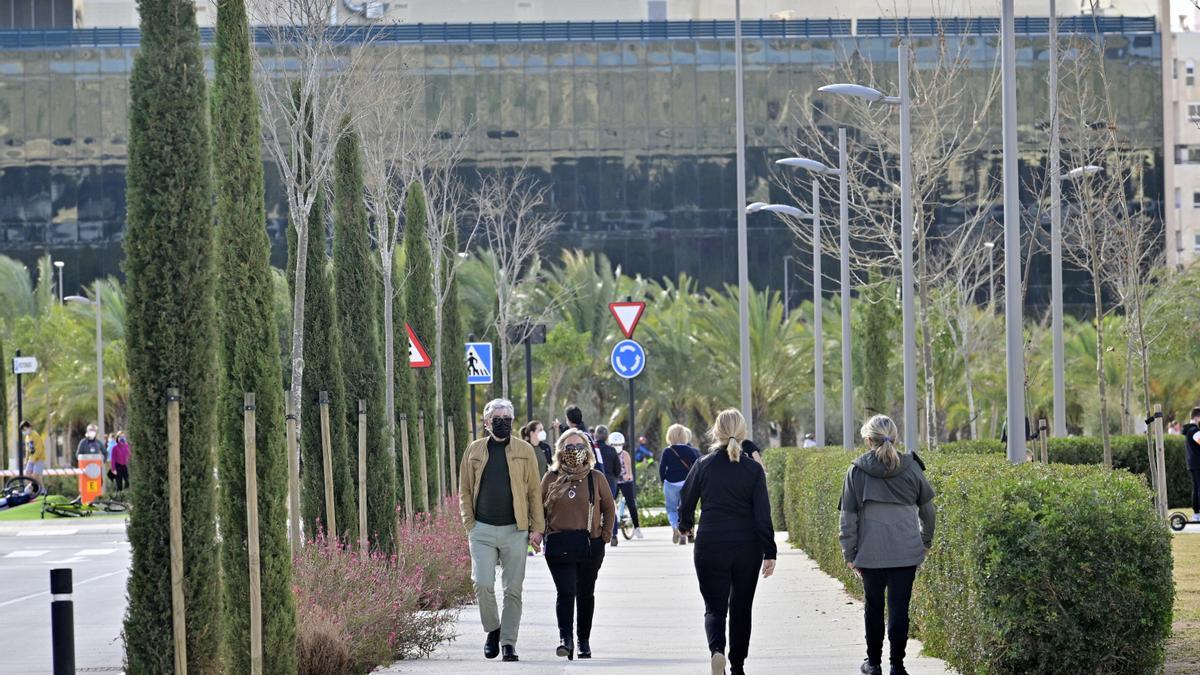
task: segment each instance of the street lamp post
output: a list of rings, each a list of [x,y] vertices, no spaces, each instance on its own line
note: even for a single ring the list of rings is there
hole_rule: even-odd
[[[903,340],[903,397],[904,413],[903,436],[905,447],[912,451],[918,448],[917,402],[916,391],[916,362],[913,254],[913,223],[911,173],[911,136],[909,76],[910,46],[902,40],[898,50],[900,96],[886,96],[876,89],[862,85],[841,83],[819,87],[819,92],[849,95],[869,101],[898,105],[900,114],[901,250],[902,267],[901,278]]]
[[[58,292],[60,304],[63,304],[64,300],[63,275],[63,269],[65,265],[65,261],[57,260],[52,263],[57,268],[58,276]]]
[[[1002,0],[1002,93],[1003,149],[1002,170],[1004,209],[1005,308],[1007,411],[1007,455],[1010,463],[1019,464],[1026,461],[1025,404],[1024,388],[1025,382],[1023,320],[1023,308],[1020,279],[1020,233],[1019,190],[1017,164],[1017,118],[1015,66],[1016,62],[1014,4],[1012,0]]]
[[[839,128],[839,168],[835,169],[815,160],[797,157],[776,160],[777,164],[805,169],[817,174],[837,175],[839,179],[840,271],[842,378],[843,447],[849,449],[854,447],[854,419],[850,295],[848,191],[848,168],[846,128]]]
[[[819,236],[820,221],[819,182],[813,179],[813,210],[811,214],[793,206],[758,202],[750,203],[744,210],[745,214],[767,211],[812,221],[814,242],[813,255],[814,276],[813,281],[814,325],[814,436],[818,445],[824,445],[824,387],[823,364],[823,333],[820,303],[821,293]]]
[[[745,158],[745,138],[742,35],[740,0],[735,0],[735,101],[736,133],[737,227],[737,247],[739,302],[740,399],[742,413],[749,431],[753,431],[752,389],[750,356],[748,254],[746,211],[743,207],[746,201]]]
[[[89,305],[94,305],[96,326],[95,327],[95,340],[97,383],[97,416],[98,436],[103,437],[105,433],[105,407],[103,373],[103,353],[102,318],[100,288],[100,282],[96,281],[95,301],[91,300],[83,296],[74,295],[65,297],[63,302],[78,302]]]

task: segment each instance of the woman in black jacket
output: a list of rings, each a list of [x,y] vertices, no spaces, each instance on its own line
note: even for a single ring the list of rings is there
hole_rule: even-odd
[[[705,623],[712,675],[724,675],[726,662],[726,616],[729,621],[729,646],[728,661],[733,675],[742,674],[751,634],[752,606],[760,569],[764,579],[773,574],[777,552],[771,518],[765,471],[757,461],[743,461],[743,442],[747,435],[745,420],[737,409],[728,409],[719,414],[709,434],[712,452],[701,459],[690,472],[683,488],[679,527],[683,536],[691,536],[697,502],[701,503],[703,525],[696,540],[694,562],[701,593],[705,602]]]
[[[681,537],[679,529],[679,510],[682,488],[691,468],[700,458],[700,451],[691,445],[692,433],[688,428],[680,424],[673,424],[667,429],[666,439],[669,445],[661,454],[659,466],[660,481],[663,487],[665,507],[672,530],[673,543],[680,544],[688,543],[687,537]]]

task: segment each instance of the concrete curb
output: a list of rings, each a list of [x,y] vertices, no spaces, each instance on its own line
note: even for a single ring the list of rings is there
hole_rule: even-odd
[[[64,536],[78,534],[115,534],[124,533],[127,528],[127,518],[107,517],[100,519],[85,518],[67,519],[57,517],[51,520],[7,521],[0,522],[0,537],[27,536]]]

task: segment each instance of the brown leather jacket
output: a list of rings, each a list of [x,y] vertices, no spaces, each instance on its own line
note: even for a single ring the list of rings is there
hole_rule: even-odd
[[[541,484],[535,450],[529,443],[514,437],[510,437],[506,453],[513,499],[513,508],[518,530],[542,533],[545,529],[544,509],[542,505]],[[469,532],[475,525],[475,506],[479,491],[479,480],[487,461],[488,452],[487,448],[488,436],[471,442],[464,453],[460,467],[460,512],[463,523]]]

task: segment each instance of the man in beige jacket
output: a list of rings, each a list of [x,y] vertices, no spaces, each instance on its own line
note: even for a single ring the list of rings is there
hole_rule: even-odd
[[[511,401],[497,399],[486,404],[483,413],[484,426],[489,435],[469,444],[462,459],[460,470],[460,513],[468,533],[472,564],[472,576],[484,630],[487,634],[484,650],[485,657],[492,660],[503,651],[503,661],[519,661],[515,646],[517,640],[522,609],[522,593],[528,545],[539,551],[545,526],[538,467],[534,447],[512,435],[514,410]],[[503,589],[503,615],[498,612],[495,590],[496,563],[501,566]]]

